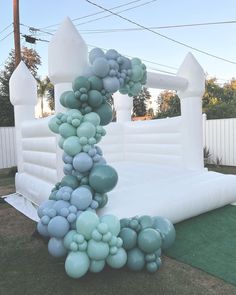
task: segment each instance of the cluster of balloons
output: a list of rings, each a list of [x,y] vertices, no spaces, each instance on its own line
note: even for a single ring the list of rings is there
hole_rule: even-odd
[[[175,240],[175,230],[173,225],[168,219],[161,217],[151,217],[146,215],[139,217],[138,216],[131,218],[125,218],[121,220],[121,230],[119,236],[123,241],[123,246],[127,253],[127,266],[130,270],[135,271],[139,271],[145,268],[148,272],[152,273],[157,271],[161,265],[161,250],[169,248]]]
[[[48,246],[49,253],[55,257],[67,256],[65,263],[66,273],[73,278],[79,278],[86,274],[89,270],[96,273],[101,271],[106,263],[112,268],[120,268],[127,263],[128,267],[133,270],[141,270],[145,264],[148,271],[153,272],[160,266],[161,247],[168,246],[174,241],[174,229],[170,222],[163,219],[153,218],[146,216],[137,218],[118,220],[114,215],[106,215],[99,218],[96,214],[96,210],[105,206],[108,200],[107,192],[111,191],[117,183],[118,175],[114,168],[108,165],[98,144],[106,133],[103,127],[112,121],[112,109],[108,101],[112,94],[117,91],[132,96],[138,95],[146,81],[146,67],[138,58],[128,59],[112,49],[104,53],[100,48],[95,48],[90,52],[89,59],[91,64],[86,70],[83,76],[76,77],[72,85],[72,90],[61,93],[60,102],[68,110],[64,113],[57,113],[49,122],[49,127],[52,132],[61,135],[58,144],[63,151],[63,171],[65,175],[53,188],[48,200],[41,204],[38,210],[39,220],[37,227],[39,233],[49,239]]]
[[[76,229],[68,232],[64,238],[64,246],[69,252],[65,262],[65,269],[68,275],[73,278],[79,278],[86,274],[88,270],[95,273],[102,271],[106,263],[110,266],[117,269],[122,267],[126,264],[127,258],[126,252],[122,247],[123,242],[121,238],[117,237],[120,231],[120,222],[118,218],[112,215],[105,215],[100,218],[93,212],[84,212],[76,219]]]

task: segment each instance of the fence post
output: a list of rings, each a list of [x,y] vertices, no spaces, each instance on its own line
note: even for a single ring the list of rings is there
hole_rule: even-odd
[[[16,149],[17,162],[18,172],[22,172],[23,170],[22,143],[22,135],[21,131],[23,122],[29,120],[33,120],[35,117],[35,106],[37,103],[37,85],[36,81],[22,60],[13,73],[11,77],[9,82],[10,94],[10,100],[14,108],[15,127]]]
[[[116,121],[119,122],[124,122],[131,121],[131,114],[133,106],[133,98],[126,95],[121,94],[118,92],[117,92],[113,95],[114,99],[114,107],[116,111]]]
[[[63,92],[67,91],[72,89],[72,82],[77,76],[81,75],[88,64],[88,51],[87,46],[75,27],[70,19],[66,18],[52,38],[49,44],[48,55],[49,77],[55,87],[55,112],[62,112],[66,110],[60,103],[60,97]],[[57,177],[59,182],[63,176],[63,168],[62,155],[63,151],[57,146]]]
[[[180,98],[181,104],[181,112],[183,127],[183,154],[184,164],[187,169],[195,170],[204,169],[203,148],[203,134],[202,111],[202,97],[204,93],[205,87],[205,75],[203,70],[195,58],[191,53],[188,53],[178,71],[177,76],[179,76],[188,79],[188,85],[186,89],[177,91]]]

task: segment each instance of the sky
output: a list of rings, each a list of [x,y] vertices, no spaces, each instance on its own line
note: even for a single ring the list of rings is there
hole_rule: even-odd
[[[95,33],[87,30],[97,30],[136,28],[136,26],[115,16],[111,16],[85,24],[82,23],[108,15],[108,11],[97,15],[73,21],[86,43],[106,49],[113,48],[121,53],[168,66],[168,68],[144,61],[148,68],[155,70],[167,71],[175,74],[186,54],[191,51],[209,76],[218,78],[221,84],[236,76],[236,44],[235,35],[236,23],[232,24],[162,29],[155,31],[199,49],[235,62],[234,64],[219,60],[174,43],[150,32],[144,30],[123,32]],[[166,0],[149,1],[141,0],[113,11],[146,27],[175,25],[206,22],[235,21],[236,0],[180,0],[176,1]],[[62,22],[66,15],[72,19],[79,18],[101,11],[84,0],[43,0],[39,1],[31,0],[20,0],[20,23],[31,27],[40,28],[47,32],[54,33],[58,26],[47,27]],[[14,47],[13,41],[12,26],[1,32],[7,26],[12,23],[12,0],[0,0],[0,69],[2,68],[10,50]],[[36,49],[41,57],[42,65],[38,71],[41,76],[47,75],[47,42],[37,42],[35,46],[28,43],[22,37],[21,45]],[[132,1],[116,0],[112,1],[104,0],[94,0],[92,1],[107,8],[125,4]],[[36,37],[46,40],[50,40],[51,34],[39,32]],[[119,11],[139,5],[147,2],[151,3],[123,12]],[[22,34],[30,34],[27,27],[21,26],[20,30]],[[9,34],[11,34],[3,40],[1,40]]]

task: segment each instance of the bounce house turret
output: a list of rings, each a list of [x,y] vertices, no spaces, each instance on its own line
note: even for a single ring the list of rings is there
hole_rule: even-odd
[[[203,156],[203,144],[202,127],[203,129],[202,120],[202,97],[204,93],[205,87],[205,75],[203,69],[192,54],[188,53],[179,69],[178,74],[179,77],[186,78],[188,82],[186,89],[177,91],[181,101],[181,110],[182,122],[183,126],[188,126],[188,128],[183,128],[183,142],[184,166],[188,169],[193,170],[204,169]]]
[[[48,53],[48,63],[49,77],[55,87],[55,110],[56,112],[64,110],[59,101],[60,96],[64,91],[72,89],[71,83],[77,76],[82,74],[88,63],[88,49],[86,44],[79,33],[74,26],[70,19],[66,18],[57,31],[51,40],[49,44]]]
[[[9,85],[10,89],[10,100],[14,108],[15,128],[17,153],[18,171],[21,172],[23,168],[21,138],[21,127],[23,122],[27,120],[33,120],[35,117],[35,106],[37,103],[37,85],[36,81],[23,61],[22,60],[13,73],[10,79]]]

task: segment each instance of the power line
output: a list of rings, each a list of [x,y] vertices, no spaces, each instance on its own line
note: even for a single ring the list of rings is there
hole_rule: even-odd
[[[4,28],[4,29],[0,31],[0,35],[2,33],[10,27],[12,26],[12,23],[9,24],[9,25]]]
[[[104,12],[105,11],[101,11],[94,13],[80,17],[73,19],[71,20],[74,21],[86,18],[100,14],[103,14]],[[119,8],[130,5],[131,4],[136,3],[141,1],[143,0],[133,0],[135,1],[128,2],[128,3],[117,6],[110,8],[111,10]],[[46,29],[52,27],[60,25],[60,23],[58,23],[56,24],[47,26],[42,28],[42,29]]]
[[[118,13],[122,13],[127,11],[132,10],[139,7],[144,6],[153,2],[155,2],[158,0],[150,0],[152,1],[148,1],[138,5],[125,9],[117,12]],[[95,21],[110,17],[113,15],[110,14],[108,15],[106,15],[102,17],[93,19],[82,23],[75,24],[75,26],[79,26],[90,23],[95,22]]]
[[[188,27],[204,26],[215,25],[234,24],[236,23],[236,20],[231,20],[233,21],[225,21],[211,22],[197,23],[187,24],[171,25],[161,26],[148,27],[146,28],[154,30],[165,29],[179,28]],[[124,32],[145,30],[142,28],[110,28],[112,29],[108,29],[84,30],[80,30],[80,32],[82,32],[85,34],[105,33],[116,32]]]
[[[14,32],[12,30],[11,32],[1,39],[0,38],[0,42],[4,40],[8,37]]]
[[[229,60],[225,58],[218,56],[192,46],[185,43],[172,38],[165,35],[157,32],[136,22],[131,20],[116,13],[108,9],[89,0],[84,0],[94,6],[98,7],[103,10],[109,12],[114,15],[139,27],[152,33],[170,41],[175,43],[193,50],[198,52],[209,56],[226,62],[236,65],[236,62],[234,61]]]

